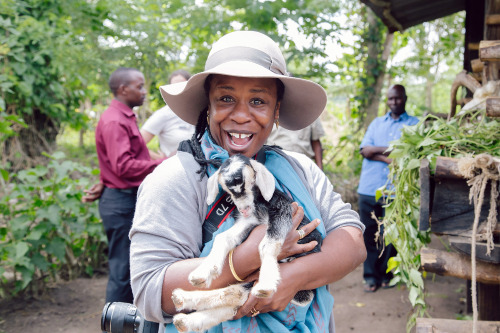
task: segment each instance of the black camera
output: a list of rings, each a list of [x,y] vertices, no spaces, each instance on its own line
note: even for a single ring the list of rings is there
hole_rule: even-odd
[[[158,333],[159,327],[159,323],[151,322],[144,319],[138,310],[133,304],[118,302],[109,302],[104,305],[101,320],[101,330],[106,332],[115,333]]]

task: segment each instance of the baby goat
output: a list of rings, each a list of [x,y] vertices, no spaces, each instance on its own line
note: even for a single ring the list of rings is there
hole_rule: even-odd
[[[280,278],[277,256],[280,252],[286,236],[292,227],[292,200],[282,192],[275,190],[274,176],[260,163],[241,155],[234,155],[225,161],[219,169],[209,179],[207,185],[208,191],[207,204],[214,202],[219,192],[219,184],[231,197],[237,209],[234,213],[235,223],[231,228],[217,235],[214,240],[212,250],[199,266],[188,277],[191,284],[197,287],[209,287],[212,281],[220,275],[227,255],[233,249],[244,241],[255,226],[262,224],[267,225],[267,232],[259,246],[259,252],[262,264],[257,284],[249,283],[234,284],[228,287],[214,290],[188,291],[177,289],[173,291],[172,299],[177,310],[199,310],[188,314],[181,313],[174,316],[174,324],[179,331],[204,331],[215,325],[233,318],[238,308],[244,304],[250,292],[257,297],[270,297],[277,289]],[[319,243],[312,251],[296,255],[285,259],[289,261],[312,252],[319,252],[322,241],[321,234],[316,229],[298,242],[303,244],[315,240]],[[301,305],[309,304],[314,295],[312,290],[306,290],[297,292],[292,302]],[[305,215],[299,227],[311,222]]]

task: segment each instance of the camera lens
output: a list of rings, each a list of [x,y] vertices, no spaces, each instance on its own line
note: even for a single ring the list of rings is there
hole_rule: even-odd
[[[137,308],[133,304],[117,302],[106,303],[106,304],[103,310],[101,320],[101,330],[114,333],[137,333],[142,321],[141,318],[138,314]]]

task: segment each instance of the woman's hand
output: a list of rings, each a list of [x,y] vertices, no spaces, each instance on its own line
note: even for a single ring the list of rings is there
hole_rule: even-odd
[[[304,253],[312,250],[318,243],[315,241],[303,244],[298,244],[300,237],[297,228],[304,217],[304,212],[303,208],[298,206],[297,202],[292,202],[292,216],[293,228],[289,232],[282,247],[280,254],[278,256],[278,261],[289,257],[293,255]],[[316,219],[306,225],[299,228],[304,231],[304,235],[307,235],[313,231],[320,223],[320,219]]]
[[[286,278],[294,275],[287,274],[287,270],[292,268],[290,263],[284,263],[280,265],[280,270],[282,274],[282,279],[279,284],[276,292],[271,297],[261,298],[254,296],[250,293],[248,299],[238,310],[234,318],[234,319],[238,319],[244,316],[253,316],[258,310],[258,313],[264,313],[276,311],[283,311],[300,289],[296,279],[290,278]],[[244,281],[248,282],[258,277],[258,271]]]

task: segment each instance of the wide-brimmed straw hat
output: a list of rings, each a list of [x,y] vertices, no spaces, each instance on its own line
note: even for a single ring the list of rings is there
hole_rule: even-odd
[[[276,78],[281,80],[285,86],[284,95],[281,103],[279,115],[279,125],[291,130],[298,130],[304,128],[317,119],[324,109],[327,101],[326,91],[319,85],[311,81],[289,76],[286,69],[286,64],[279,46],[270,38],[262,33],[251,31],[238,31],[227,34],[214,43],[206,62],[204,71],[192,76],[188,81],[184,82],[161,86],[160,91],[165,102],[180,118],[189,123],[195,125],[201,112],[208,104],[208,99],[205,93],[204,86],[205,79],[211,74],[219,74],[239,77],[260,78]]]

